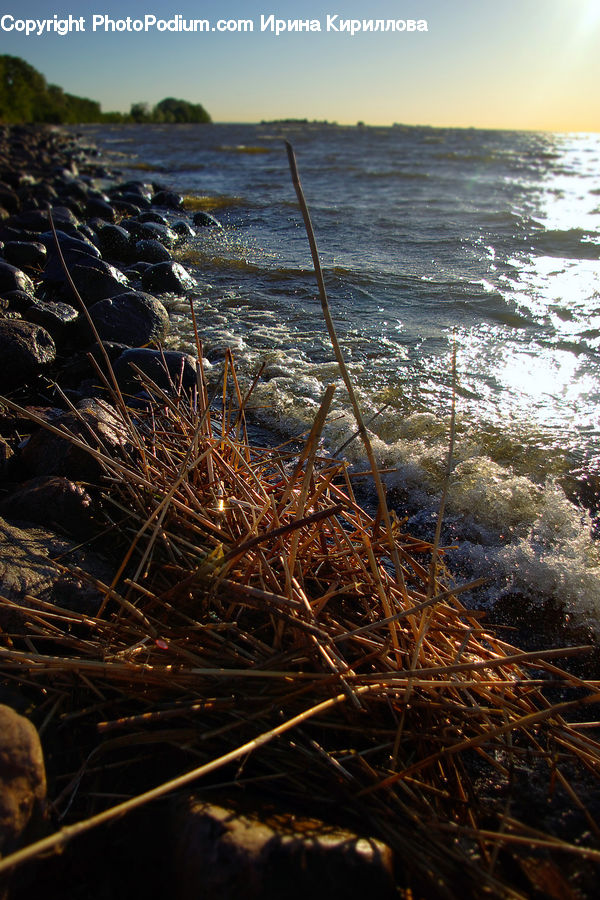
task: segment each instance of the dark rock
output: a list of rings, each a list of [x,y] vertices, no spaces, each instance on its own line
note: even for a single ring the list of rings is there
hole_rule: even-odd
[[[29,378],[38,374],[43,367],[53,362],[56,355],[56,347],[51,335],[41,326],[33,323],[3,318],[0,322],[0,358],[2,362],[0,369],[0,386],[2,390],[9,389],[27,382]]]
[[[168,226],[169,224],[168,220],[162,215],[153,210],[143,212],[137,217],[138,221],[143,222],[153,222],[164,226]]]
[[[139,261],[127,267],[125,271],[127,275],[131,274],[134,278],[135,277],[139,278],[153,264],[143,261]]]
[[[93,553],[79,548],[79,540],[74,541],[41,526],[23,528],[0,518],[0,595],[17,602],[22,609],[0,608],[0,627],[5,629],[18,628],[29,603],[28,597],[38,598],[48,602],[54,602],[63,607],[94,614],[102,600],[102,596],[96,587],[82,576],[66,572],[52,560],[59,558],[64,565],[72,563],[105,583],[110,583],[113,574],[110,566]]]
[[[93,242],[86,237],[80,232],[76,230],[74,235],[67,233],[63,230],[57,229],[57,235],[62,253],[71,249],[99,258],[101,254]],[[40,234],[38,239],[45,245],[49,253],[56,252],[56,247],[55,240],[52,231],[47,231]]]
[[[114,209],[115,210],[122,215],[135,217],[139,215],[141,211],[139,206],[130,202],[116,198],[110,201]]]
[[[127,278],[120,270],[103,262],[101,267],[76,264],[70,271],[71,277],[83,301],[88,305],[104,299],[109,298],[121,293],[129,286]]]
[[[100,464],[89,452],[77,446],[67,437],[62,437],[44,428],[39,428],[29,439],[22,451],[21,458],[26,469],[32,476],[41,475],[62,475],[74,481],[96,482],[100,478],[102,471]],[[102,448],[111,455],[116,455],[126,442],[123,427],[112,406],[103,400],[86,399],[77,404],[77,412],[65,412],[54,421],[55,426],[62,429],[68,429],[70,433],[95,449]]]
[[[177,900],[218,900],[241,897],[245,900],[305,900],[340,900],[353,897],[367,897],[371,900],[391,900],[395,896],[392,853],[389,847],[377,840],[361,838],[352,832],[288,814],[278,813],[269,818],[268,812],[245,813],[188,797],[176,805],[172,832],[175,836],[173,897]]]
[[[151,266],[142,275],[142,288],[148,291],[180,293],[194,289],[196,285],[195,281],[181,264],[172,261],[158,263]]]
[[[0,477],[4,476],[10,459],[14,457],[14,454],[10,446],[4,438],[0,437]]]
[[[100,250],[104,256],[116,259],[122,261],[127,261],[133,258],[132,250],[133,244],[130,232],[123,227],[111,224],[106,224],[97,231]]]
[[[144,348],[138,349],[126,349],[113,364],[113,371],[123,389],[134,390],[140,385],[136,374],[131,366],[135,365],[163,389],[167,389],[172,385],[180,385],[189,390],[197,384],[196,369],[196,360],[192,355],[178,351],[163,351]]]
[[[72,536],[89,536],[93,530],[92,516],[93,510],[92,499],[83,487],[61,476],[41,476],[27,481],[0,503],[0,515],[11,520],[15,519],[44,525]]]
[[[127,229],[136,240],[158,240],[165,246],[169,248],[173,247],[177,239],[177,235],[167,226],[152,222],[141,222],[138,220],[132,220],[122,224]]]
[[[128,292],[101,301],[89,307],[89,312],[101,340],[122,342],[136,347],[140,347],[150,343],[160,343],[169,331],[169,315],[160,301],[148,294],[140,292]]]
[[[131,194],[150,202],[153,194],[153,188],[151,184],[146,183],[139,181],[129,181],[115,185],[111,192],[114,194]]]
[[[152,198],[152,205],[172,209],[181,209],[183,206],[183,196],[173,191],[159,190]]]
[[[39,301],[30,307],[23,315],[26,320],[40,325],[49,331],[56,341],[60,341],[65,335],[68,329],[75,324],[79,317],[77,310],[69,304],[49,301]]]
[[[86,208],[86,212],[88,216],[96,216],[110,223],[114,223],[116,219],[115,211],[109,203],[97,198],[92,197],[87,199]]]
[[[3,184],[0,188],[0,205],[10,214],[16,214],[20,207],[20,203],[18,195],[12,190]]]
[[[0,294],[4,295],[8,292],[21,291],[32,296],[34,292],[34,286],[29,276],[20,269],[7,262],[0,260]]]
[[[47,257],[47,251],[44,244],[37,242],[21,242],[7,242],[4,248],[4,256],[7,261],[18,268],[27,268],[37,270],[42,269],[45,264]]]
[[[8,302],[8,308],[14,311],[23,312],[26,310],[36,302],[33,296],[23,291],[12,291],[3,293],[3,299]]]
[[[212,227],[222,229],[223,227],[221,223],[213,216],[203,211],[199,211],[194,214],[193,219],[194,225],[201,227]]]
[[[196,232],[187,222],[183,221],[178,221],[171,226],[173,231],[181,238],[192,238],[196,236]]]
[[[135,246],[135,255],[139,261],[145,261],[151,263],[155,263],[167,261],[171,260],[171,255],[167,249],[157,240],[149,239],[145,239],[137,242]]]
[[[33,724],[27,719],[8,706],[0,705],[0,854],[5,855],[15,849],[21,836],[34,816],[43,816],[43,809],[46,797],[46,779],[43,753],[38,733]]]
[[[14,226],[36,232],[43,232],[49,229],[50,225],[49,216],[46,210],[39,209],[37,210],[29,210],[13,216],[9,219],[9,223]],[[66,207],[52,207],[52,216],[56,227],[59,228],[66,224],[70,224],[74,226],[78,225],[78,218]]]
[[[150,209],[151,203],[146,197],[140,194],[132,192],[123,192],[116,196],[118,199],[136,206],[141,210]]]

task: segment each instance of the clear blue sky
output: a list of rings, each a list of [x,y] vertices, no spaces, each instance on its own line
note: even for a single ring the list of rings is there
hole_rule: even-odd
[[[600,0],[367,0],[347,2],[243,2],[236,0],[193,2],[147,2],[51,3],[3,0],[2,13],[19,18],[83,15],[87,22],[86,34],[26,36],[0,31],[0,52],[22,57],[67,91],[101,101],[104,110],[128,110],[132,102],[155,103],[169,95],[204,104],[215,121],[245,121],[289,117],[381,124],[398,123],[584,131],[600,131]],[[167,19],[180,12],[185,18],[253,19],[253,33],[91,33],[92,14],[139,18],[148,12]],[[325,32],[327,13],[355,19],[427,19],[428,33],[372,33],[354,35]],[[275,34],[260,31],[260,13],[281,18],[315,18],[321,20],[323,32]]]

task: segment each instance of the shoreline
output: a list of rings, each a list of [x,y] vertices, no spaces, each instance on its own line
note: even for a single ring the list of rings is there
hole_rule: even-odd
[[[88,527],[92,529],[96,514],[94,490],[88,493],[87,487],[93,484],[102,472],[102,465],[107,465],[107,456],[114,452],[116,460],[123,452],[127,461],[132,452],[130,448],[134,432],[124,431],[124,418],[119,414],[115,418],[114,409],[105,407],[101,396],[106,394],[102,391],[100,397],[94,388],[94,370],[80,352],[84,339],[88,339],[88,346],[93,343],[89,339],[89,333],[79,319],[80,314],[73,305],[71,309],[64,283],[64,274],[53,257],[51,238],[47,236],[47,219],[44,220],[43,205],[27,210],[23,209],[23,196],[19,196],[16,183],[4,193],[5,202],[12,202],[16,209],[0,222],[0,240],[4,242],[3,252],[6,253],[6,245],[24,242],[14,241],[14,232],[24,228],[27,237],[46,235],[34,258],[34,249],[31,246],[24,251],[22,247],[9,250],[14,260],[17,254],[29,253],[27,267],[42,286],[36,288],[25,270],[27,281],[13,271],[16,268],[9,263],[3,270],[8,278],[12,276],[14,285],[20,286],[5,292],[11,295],[5,308],[10,316],[2,318],[0,323],[9,323],[3,327],[6,335],[13,336],[13,348],[18,344],[18,348],[12,350],[15,360],[22,362],[24,352],[28,368],[37,388],[27,396],[16,372],[16,364],[4,378],[9,378],[3,387],[13,388],[20,405],[39,406],[48,395],[47,375],[63,377],[65,397],[73,403],[82,403],[86,391],[93,391],[86,405],[79,408],[79,414],[68,411],[69,403],[62,401],[62,412],[55,407],[56,397],[52,398],[52,406],[46,406],[44,411],[31,409],[28,414],[46,422],[51,428],[58,428],[65,423],[72,431],[79,427],[79,442],[90,443],[90,431],[93,439],[101,438],[95,446],[95,454],[76,454],[74,451],[79,449],[74,442],[71,442],[73,452],[66,451],[64,439],[52,431],[44,431],[43,428],[36,437],[32,437],[24,447],[22,445],[27,421],[23,418],[11,419],[5,453],[6,464],[4,469],[3,488],[12,483],[12,491],[2,501],[0,516],[6,509],[7,498],[10,502],[10,517],[19,520],[28,516],[23,515],[24,509],[43,517],[37,524],[46,527],[55,526],[58,519],[64,530],[70,530],[81,536]],[[52,189],[37,192],[47,195],[56,190],[57,183],[66,186],[63,195],[56,191],[58,197],[46,196],[55,208],[61,209],[61,203],[56,203],[59,198],[65,203],[61,215],[55,215],[56,226],[61,225],[64,230],[63,246],[80,292],[85,296],[90,314],[101,332],[101,337],[107,342],[106,353],[110,356],[117,377],[122,379],[121,384],[125,391],[133,387],[126,367],[132,356],[132,346],[125,350],[117,338],[129,327],[134,335],[139,328],[143,337],[140,344],[159,341],[168,327],[165,309],[156,297],[148,299],[148,293],[158,293],[158,286],[168,284],[167,290],[172,289],[174,282],[166,277],[167,270],[180,279],[180,289],[193,288],[191,281],[186,281],[185,274],[177,269],[174,271],[170,263],[155,245],[161,244],[163,251],[169,256],[169,250],[161,242],[159,235],[173,246],[179,233],[185,238],[185,228],[178,232],[155,218],[162,213],[156,213],[156,209],[169,209],[169,222],[174,225],[173,214],[177,213],[181,201],[159,185],[150,197],[145,196],[146,213],[134,202],[134,185],[130,182],[129,189],[98,196],[96,190],[87,179],[86,164],[83,158],[78,160],[84,178],[72,170],[69,174],[57,174]],[[175,355],[169,357],[171,385],[166,377],[158,386],[158,394],[147,379],[161,380],[160,351],[151,356],[152,362],[141,362],[151,360],[147,354],[153,351],[136,350],[133,357],[138,364],[146,366],[146,395],[138,398],[137,407],[142,417],[148,405],[159,421],[160,391],[173,391],[177,395],[177,388],[193,388],[199,382],[195,361],[187,355],[173,351]],[[72,580],[68,588],[71,592],[72,613],[93,618],[97,614],[98,590],[85,593],[80,586],[79,593],[75,581]],[[11,134],[26,145],[28,134],[32,145],[29,153],[33,153],[36,129],[14,129]],[[47,317],[43,320],[48,324],[52,321],[54,333],[50,332],[50,341],[38,329],[49,331],[35,320],[40,318],[39,306]],[[122,222],[136,223],[139,226],[158,226],[158,228],[135,228],[123,234],[116,223],[117,218]],[[281,586],[276,591],[268,582],[261,588],[266,602],[267,596],[282,596],[283,588]],[[35,479],[36,484],[14,489],[18,479],[25,472]],[[132,258],[135,253],[162,255],[162,260],[154,262]],[[20,329],[30,337],[25,351],[14,336]],[[199,213],[197,227],[218,227],[214,220],[204,218]],[[143,287],[145,298],[130,299],[131,287]],[[59,149],[52,162],[56,162],[71,147],[75,154],[78,152],[71,143]],[[102,560],[95,560],[94,565],[98,565],[97,581],[107,583],[106,571],[100,572]],[[86,203],[80,215],[87,219],[83,229],[77,223],[77,213],[82,203]],[[24,197],[27,197],[27,190],[37,186],[20,177]],[[373,528],[376,536],[377,528],[366,514],[361,529]],[[113,222],[106,221],[104,226],[97,225],[102,210],[106,216],[114,215]],[[239,405],[236,412],[231,400],[229,420],[235,420],[240,413]],[[152,652],[155,653],[164,649],[159,643],[164,640],[160,635],[155,636],[156,648]],[[111,267],[100,256],[119,262],[122,268]],[[86,231],[95,220],[98,229],[89,238]],[[414,541],[413,547],[425,547],[418,552],[428,552],[426,542]],[[471,632],[479,630],[479,619],[475,618],[470,623]],[[380,569],[377,577],[383,585],[388,576]],[[118,276],[131,273],[133,283],[127,283]],[[49,594],[39,596],[43,604],[53,601]],[[390,649],[384,642],[378,652],[389,654]],[[173,414],[177,423],[177,416],[183,416],[182,405],[175,407],[179,411]],[[112,399],[118,398],[118,391],[114,384],[111,389]],[[274,523],[272,527],[279,541],[281,535],[276,529],[283,527]],[[335,581],[327,581],[326,593],[334,588]],[[304,623],[305,632],[311,634],[310,627],[313,627],[310,621]],[[64,580],[59,584],[63,597],[67,587]],[[299,552],[293,542],[289,550],[295,556]],[[91,238],[94,237],[105,248],[103,253]],[[244,451],[250,454],[253,448],[243,443]],[[281,470],[281,477],[290,477],[285,467]],[[20,309],[29,317],[18,318],[13,313],[21,314]],[[64,543],[61,552],[73,552],[73,548],[65,548]],[[154,394],[154,402],[149,404],[148,394]],[[415,646],[409,643],[410,653],[415,654]],[[33,224],[40,227],[38,231],[30,230]],[[183,546],[178,549],[179,554],[187,552]],[[465,641],[471,640],[472,635],[464,634]],[[86,249],[74,245],[73,238]],[[324,497],[328,489],[324,484],[322,489]],[[30,244],[39,244],[40,241],[25,241]],[[43,576],[47,579],[52,577],[47,571]],[[142,203],[142,193],[138,193],[139,203]],[[88,242],[82,241],[77,235],[87,238]],[[63,442],[57,448],[56,438]],[[38,613],[43,619],[44,607]],[[42,197],[36,198],[36,202],[43,203]],[[7,417],[4,416],[4,427],[7,427]],[[214,441],[214,434],[205,436]],[[14,581],[12,586],[17,591],[18,585]],[[37,353],[41,347],[46,355]],[[404,537],[410,547],[410,538]],[[17,323],[28,322],[26,327]],[[100,303],[102,309],[93,308]],[[244,658],[240,647],[240,660]],[[259,517],[266,516],[264,509]],[[159,275],[165,279],[157,282]],[[165,452],[175,452],[167,447]],[[215,516],[218,524],[220,521],[218,514]],[[442,612],[447,608],[441,603]],[[392,631],[392,647],[395,631]],[[182,393],[177,403],[181,404]],[[168,233],[173,230],[174,238]],[[52,356],[52,346],[54,345],[54,356]],[[375,537],[376,544],[381,538]],[[152,271],[156,265],[160,269]],[[96,167],[93,171],[102,172]],[[93,252],[94,246],[99,255]],[[43,270],[43,283],[40,277]],[[125,302],[123,296],[130,298]],[[248,637],[248,646],[252,646]],[[191,227],[189,222],[182,222]],[[307,481],[306,490],[310,489]],[[96,214],[90,215],[92,209]]]

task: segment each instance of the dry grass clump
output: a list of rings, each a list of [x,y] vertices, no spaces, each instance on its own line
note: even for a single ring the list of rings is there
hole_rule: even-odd
[[[111,389],[128,449],[118,459],[89,447],[105,471],[103,491],[106,516],[123,548],[123,559],[95,617],[31,600],[20,635],[0,635],[3,671],[44,692],[50,716],[97,724],[97,752],[105,765],[113,752],[135,759],[141,745],[165,743],[189,749],[200,766],[184,777],[132,801],[139,803],[235,761],[245,760],[237,772],[228,770],[226,781],[257,783],[301,804],[311,800],[320,812],[350,817],[391,844],[415,884],[434,886],[439,895],[476,895],[483,883],[495,895],[517,896],[504,883],[498,854],[564,853],[598,863],[598,829],[575,785],[598,778],[600,753],[591,729],[568,721],[572,711],[598,699],[598,687],[555,669],[551,659],[567,651],[522,653],[483,628],[480,616],[466,609],[448,584],[437,548],[403,533],[397,520],[391,521],[401,572],[392,564],[388,531],[356,502],[345,463],[319,455],[319,437],[334,389],[328,388],[314,426],[298,455],[285,446],[274,449],[254,446],[248,436],[245,411],[252,392],[239,385],[231,356],[226,358],[221,385],[210,400],[200,355],[197,388],[188,394],[175,384],[167,392],[139,372],[148,399],[141,411],[128,409]],[[510,810],[511,789],[526,766],[545,775],[549,797],[555,792],[586,821],[589,846],[574,846],[530,822],[519,823]],[[86,763],[55,799],[59,813],[67,808],[85,772]],[[502,804],[478,795],[481,783],[503,786]],[[553,705],[547,697],[548,684],[561,686],[563,701]]]

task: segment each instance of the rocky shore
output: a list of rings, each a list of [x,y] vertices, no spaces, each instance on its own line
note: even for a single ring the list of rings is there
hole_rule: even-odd
[[[596,744],[551,713],[538,675],[550,672],[557,702],[586,691],[585,720],[598,704],[594,686],[519,651],[485,632],[420,559],[433,552],[430,543],[394,532],[406,560],[408,587],[388,579],[389,560],[379,521],[362,512],[342,471],[312,472],[319,432],[311,433],[298,462],[254,458],[243,421],[244,403],[231,358],[226,358],[221,407],[212,426],[205,383],[193,356],[161,348],[169,329],[166,295],[193,295],[196,281],[173,257],[197,229],[222,227],[207,213],[187,214],[182,197],[160,184],[120,180],[81,139],[56,129],[0,127],[0,899],[24,900],[42,885],[46,897],[253,900],[303,898],[479,897],[481,888],[497,897],[593,896],[597,850],[580,859],[571,844],[564,873],[549,853],[555,842],[588,840],[597,803],[592,793],[580,804],[591,780],[576,767],[597,767]],[[210,755],[205,737],[218,735],[238,747],[239,724],[271,729],[293,719],[314,678],[314,708],[349,701],[337,718],[293,735],[263,769],[252,770],[241,791],[246,756],[204,784],[202,796],[187,788],[85,834],[58,852],[2,875],[2,859],[46,836],[185,772]],[[213,577],[216,561],[237,560],[238,545],[251,552],[247,568],[214,588],[211,610],[186,588],[191,579]],[[403,751],[406,742],[406,806],[401,792],[377,795],[364,820],[353,799],[388,781],[390,759]],[[172,516],[165,553],[146,582],[162,517],[148,529],[163,508]],[[117,563],[143,532],[152,537],[135,572]],[[152,452],[156,481],[137,477],[136,464]],[[480,856],[452,834],[459,819],[476,847],[481,827]],[[123,514],[118,524],[103,507],[111,477],[117,486],[110,500]],[[278,785],[289,776],[298,805],[279,802]],[[207,480],[186,463],[194,447],[206,464]],[[438,781],[418,769],[419,759],[438,759]],[[320,786],[328,823],[314,817],[312,801]],[[420,655],[427,676],[420,687],[411,673]],[[101,613],[124,582],[123,605]],[[412,697],[412,724],[405,726],[404,697]],[[289,572],[291,558],[306,579],[301,586]],[[518,850],[505,850],[505,824]],[[343,516],[338,532],[320,523]],[[389,596],[406,607],[390,616]],[[242,688],[236,680],[250,672],[258,677]],[[463,762],[459,750],[485,750]],[[226,402],[229,370],[234,387]],[[216,671],[232,679],[210,681]]]
[[[109,584],[115,569],[100,540],[85,544],[96,532],[98,466],[90,455],[56,432],[62,429],[93,439],[106,451],[118,450],[122,438],[93,361],[108,355],[122,391],[139,391],[132,364],[165,387],[188,387],[196,381],[195,360],[184,353],[159,349],[169,329],[169,315],[160,295],[192,291],[196,282],[172,257],[172,250],[194,235],[197,228],[221,228],[217,220],[202,212],[187,216],[182,197],[162,185],[120,180],[99,162],[95,148],[59,129],[0,125],[0,396],[0,455],[0,628],[10,645],[10,631],[20,626],[13,611],[33,599],[93,615],[100,600],[93,579]],[[25,898],[43,882],[45,897],[231,897],[301,897],[309,890],[318,897],[348,896],[358,884],[373,897],[393,895],[390,851],[381,844],[292,815],[271,815],[201,802],[188,794],[79,842],[73,852],[27,867],[13,877],[0,877],[0,897]],[[61,788],[51,778],[64,777],[56,763],[58,748],[41,740],[31,720],[43,731],[44,717],[32,704],[27,688],[4,671],[0,677],[0,858],[59,826],[48,802]],[[49,208],[60,246],[61,258],[51,226]],[[72,286],[87,308],[87,317]]]

